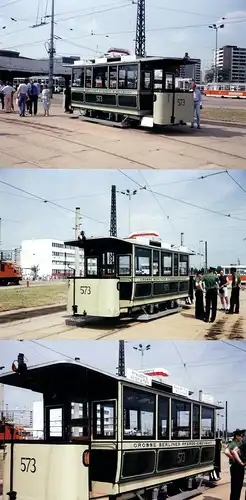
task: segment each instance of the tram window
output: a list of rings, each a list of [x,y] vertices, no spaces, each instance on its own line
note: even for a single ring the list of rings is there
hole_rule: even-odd
[[[172,274],[172,253],[162,252],[162,267],[161,272],[162,276],[171,276]]]
[[[85,87],[87,88],[91,88],[92,84],[92,68],[86,68],[85,71]]]
[[[171,74],[166,74],[165,77],[165,90],[173,90],[174,84],[173,79],[173,75]]]
[[[48,419],[49,423],[49,437],[62,437],[63,435],[63,409],[61,408],[49,408],[48,411],[49,411],[49,415]]]
[[[141,89],[146,90],[150,90],[151,88],[151,72],[145,71],[142,72]]]
[[[75,86],[84,87],[84,68],[73,69],[72,81],[72,85]]]
[[[151,273],[151,250],[138,247],[135,247],[135,274],[136,276],[143,275],[150,275]]]
[[[225,275],[230,275],[230,269],[229,268],[225,268]]]
[[[155,404],[156,398],[153,394],[143,391],[124,387],[123,396],[124,425],[124,438],[128,439],[136,438],[155,439]]]
[[[156,250],[154,250],[153,253],[153,276],[159,276],[160,274],[160,262],[159,255],[160,257],[160,252]]]
[[[159,396],[158,399],[158,439],[160,440],[164,438],[169,440],[169,399],[164,397]]]
[[[178,265],[179,261],[178,254],[174,253],[174,276],[178,276],[179,274],[179,270]]]
[[[179,261],[179,276],[188,276],[188,255],[182,255],[181,253]]]
[[[123,457],[122,477],[127,478],[149,474],[153,474],[155,467],[155,451],[149,451],[136,451],[124,452]]]
[[[118,256],[118,275],[121,276],[127,276],[131,275],[131,256],[129,255],[120,255],[122,256]]]
[[[182,402],[177,400],[172,400],[171,410],[172,420],[172,426],[171,435],[172,439],[184,439],[182,438],[191,439],[191,403]]]
[[[92,258],[88,257],[86,259],[86,276],[97,276],[98,274],[98,258],[96,257]]]
[[[136,65],[133,65],[129,66],[119,66],[119,88],[126,89],[137,89],[138,73],[138,66]]]
[[[192,438],[195,439],[199,439],[200,437],[200,406],[198,405],[193,404],[193,427]]]
[[[93,439],[115,439],[116,432],[115,427],[116,420],[115,415],[115,401],[106,401],[102,402],[93,402]]]
[[[102,67],[94,67],[93,72],[93,88],[105,88],[107,87],[108,71],[108,67],[106,66]]]
[[[201,415],[201,438],[204,439],[209,439],[209,438],[213,439],[215,434],[215,429],[214,410],[210,408],[202,406]]]
[[[114,89],[118,88],[117,87],[117,66],[109,66],[109,88]]]

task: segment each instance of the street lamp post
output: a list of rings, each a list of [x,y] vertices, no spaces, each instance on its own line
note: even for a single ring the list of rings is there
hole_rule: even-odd
[[[201,270],[203,266],[202,265],[202,258],[204,255],[202,252],[202,245],[200,244],[204,243],[204,240],[199,240],[200,250],[199,248],[200,252],[200,270]]]
[[[129,201],[129,211],[128,215],[129,219],[129,235],[131,232],[131,200],[133,196],[137,195],[138,191],[145,189],[146,189],[146,186],[140,188],[139,189],[131,190],[128,189],[124,191],[118,191],[119,193],[128,197]]]
[[[137,347],[133,347],[133,349],[138,351],[141,352],[141,371],[143,368],[143,364],[144,352],[150,350],[151,346],[150,344],[149,344],[145,346],[143,344],[139,344]]]
[[[214,82],[217,83],[218,81],[218,66],[217,61],[218,43],[218,33],[219,29],[223,29],[225,26],[224,24],[213,24],[208,26],[210,27],[208,28],[215,30],[216,35],[215,46],[215,52],[214,71]],[[222,18],[223,21],[226,18]]]

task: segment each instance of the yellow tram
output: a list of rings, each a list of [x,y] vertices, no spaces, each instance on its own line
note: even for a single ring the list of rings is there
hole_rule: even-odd
[[[185,300],[189,295],[189,257],[194,253],[184,246],[176,246],[162,242],[155,234],[151,233],[133,233],[126,239],[113,237],[91,238],[66,242],[65,245],[73,248],[78,247],[84,251],[84,268],[81,276],[75,276],[68,279],[68,303],[67,310],[69,314],[105,318],[117,318],[123,316],[133,317],[143,320],[154,319],[158,317],[180,311],[180,301]]]
[[[202,480],[207,477],[216,485],[220,472],[220,440],[215,439],[216,405],[202,403],[177,390],[175,386],[168,385],[142,374],[138,383],[128,378],[121,378],[75,361],[56,361],[32,367],[21,373],[12,372],[0,375],[0,383],[37,392],[43,394],[43,416],[44,426],[42,439],[9,440],[5,442],[3,500],[128,500],[136,498],[143,500],[162,500],[170,497],[174,500],[184,500],[202,492]]]
[[[194,64],[187,54],[182,58],[147,57],[141,58],[130,55],[116,55],[108,54],[102,57],[87,61],[75,61],[72,70],[72,81],[71,104],[72,110],[77,110],[84,116],[95,121],[104,121],[121,124],[123,126],[143,126],[148,127],[185,124],[193,119],[194,111],[193,94],[187,89],[180,89],[176,84],[176,78],[180,72],[180,66]]]

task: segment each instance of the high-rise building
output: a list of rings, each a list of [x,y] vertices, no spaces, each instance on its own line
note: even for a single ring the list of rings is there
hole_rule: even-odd
[[[216,55],[217,65],[218,71],[222,71],[225,73],[224,80],[229,82],[242,83],[246,83],[246,48],[237,47],[237,46],[226,45],[219,49],[218,50]]]
[[[180,68],[180,78],[184,78],[187,79],[192,78],[197,84],[201,84],[201,60],[199,59],[195,59],[196,61],[196,63],[194,64],[182,66]]]

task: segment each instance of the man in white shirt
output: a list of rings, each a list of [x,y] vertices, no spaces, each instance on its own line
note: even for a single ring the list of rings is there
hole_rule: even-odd
[[[12,85],[8,82],[5,85],[2,90],[4,97],[4,106],[6,114],[11,112],[12,102],[12,96],[15,91],[15,90]]]
[[[192,86],[194,101],[194,114],[196,117],[197,124],[197,128],[199,129],[201,128],[200,123],[200,111],[201,107],[202,99],[201,91],[199,90],[194,82]],[[195,120],[194,118],[191,123],[191,128],[194,128]]]
[[[24,117],[25,115],[26,105],[28,94],[28,79],[26,79],[24,83],[20,84],[17,90],[17,95],[19,107],[19,113],[21,117]]]

